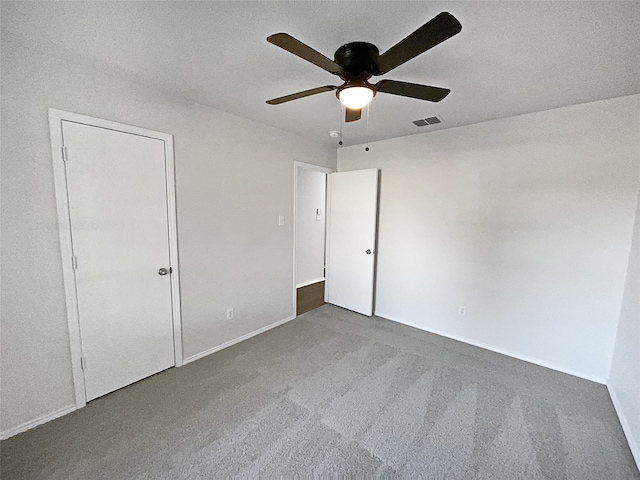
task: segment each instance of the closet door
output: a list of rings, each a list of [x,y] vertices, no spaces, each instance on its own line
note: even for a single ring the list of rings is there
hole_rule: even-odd
[[[63,120],[62,131],[66,159],[65,166],[82,355],[82,361],[87,401],[93,399],[175,365],[174,353],[171,276],[168,219],[167,190],[164,140]]]

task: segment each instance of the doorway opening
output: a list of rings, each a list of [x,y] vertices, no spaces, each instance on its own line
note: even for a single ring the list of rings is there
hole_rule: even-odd
[[[332,169],[315,165],[299,162],[294,162],[294,293],[294,309],[297,316],[319,307],[325,303],[326,230],[327,192],[327,174],[334,172]]]

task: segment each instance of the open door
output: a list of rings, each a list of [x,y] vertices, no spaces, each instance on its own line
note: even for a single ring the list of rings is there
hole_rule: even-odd
[[[369,169],[328,174],[328,212],[326,266],[326,280],[325,301],[329,303],[369,316],[373,314],[375,264],[376,254],[376,239],[378,196],[378,181],[379,171],[375,169]]]

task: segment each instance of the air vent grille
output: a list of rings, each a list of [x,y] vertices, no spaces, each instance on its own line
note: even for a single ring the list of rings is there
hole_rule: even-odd
[[[412,122],[418,127],[422,127],[430,125],[439,124],[444,122],[442,118],[436,115],[437,116],[434,116],[428,117],[424,119],[419,119]]]

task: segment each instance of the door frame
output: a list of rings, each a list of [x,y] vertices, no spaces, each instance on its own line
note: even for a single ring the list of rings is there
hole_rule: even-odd
[[[82,367],[82,348],[75,277],[72,258],[72,241],[62,128],[62,120],[156,139],[164,142],[166,188],[167,198],[167,212],[169,243],[169,259],[172,270],[170,277],[173,326],[174,363],[177,368],[183,364],[182,341],[182,332],[177,232],[173,138],[171,134],[164,133],[75,113],[48,108],[53,170],[63,278],[64,284],[72,370],[76,408],[83,408],[86,404],[85,380]]]
[[[316,171],[326,174],[334,173],[338,170],[329,167],[325,167],[313,164],[298,161],[294,161],[294,176],[293,189],[294,193],[293,210],[293,280],[293,317],[297,317],[297,292],[296,269],[296,260],[297,240],[296,236],[297,200],[298,193],[297,189],[298,175],[298,168]],[[325,189],[325,253],[326,251],[327,219],[327,211],[326,207],[327,203],[327,197],[326,186]]]

